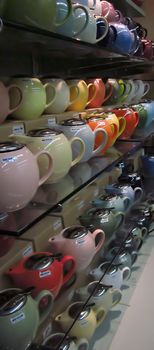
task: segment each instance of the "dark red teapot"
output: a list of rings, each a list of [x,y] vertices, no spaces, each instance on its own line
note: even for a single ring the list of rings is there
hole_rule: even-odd
[[[41,291],[45,289],[51,291],[54,297],[57,296],[61,288],[64,284],[70,280],[74,273],[76,266],[75,259],[71,256],[63,256],[63,258],[61,254],[54,255],[48,252],[37,252],[23,259],[15,266],[11,267],[7,273],[13,280],[16,287],[23,288],[23,289],[32,286],[36,287],[33,292],[33,296],[35,296]],[[64,271],[67,263],[71,264],[70,269],[65,273]]]

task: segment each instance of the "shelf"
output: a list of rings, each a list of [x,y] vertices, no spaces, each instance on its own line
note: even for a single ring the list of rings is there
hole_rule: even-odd
[[[63,203],[77,193],[83,188],[94,180],[100,176],[105,172],[110,171],[118,162],[134,153],[143,146],[141,142],[125,142],[124,144],[120,142],[117,142],[115,147],[113,147],[109,150],[107,155],[103,157],[99,157],[91,159],[88,163],[82,163],[73,168],[68,175],[57,184],[48,185],[44,185],[39,188],[32,202],[23,209],[13,213],[8,214],[8,215],[5,219],[0,221],[0,234],[6,234],[10,235],[19,236],[49,213],[57,213],[61,211]],[[76,172],[80,172],[80,180],[78,175],[75,176]],[[85,171],[86,165],[90,171]]]
[[[120,0],[122,1],[116,0],[112,0],[113,5],[119,10],[123,13],[123,15],[127,16],[128,17],[144,17],[145,15],[145,13],[143,9],[135,4],[132,0]]]
[[[149,72],[154,64],[154,61],[145,60],[135,57],[131,57],[107,50],[97,44],[91,44],[49,32],[44,30],[15,23],[3,21],[4,25],[3,29],[0,34],[0,77],[11,76],[34,76],[43,77],[48,76],[65,78],[84,77],[89,77],[102,76],[107,78],[121,75],[122,72],[124,75],[137,74],[142,74],[145,70]]]

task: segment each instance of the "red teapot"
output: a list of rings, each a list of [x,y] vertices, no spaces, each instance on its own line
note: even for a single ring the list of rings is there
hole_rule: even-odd
[[[121,138],[124,139],[129,139],[132,135],[134,133],[135,129],[137,126],[139,122],[139,116],[138,112],[137,112],[130,108],[119,108],[113,110],[113,111],[119,119],[119,117],[121,117],[125,118],[126,122],[126,126],[125,129],[121,135]]]
[[[89,90],[89,100],[92,101],[88,104],[88,108],[100,108],[107,99],[111,96],[113,91],[113,87],[109,82],[106,84],[103,83],[102,79],[99,79],[95,78],[97,79],[92,79],[87,81],[88,84],[93,84]],[[94,94],[93,90],[93,86],[97,87],[96,88],[96,93],[94,98],[92,100],[92,98]],[[106,95],[106,90],[109,86],[109,91]]]
[[[64,284],[70,280],[74,273],[76,266],[75,259],[71,256],[63,256],[63,258],[61,254],[52,254],[48,252],[36,252],[25,258],[24,258],[16,265],[10,268],[6,274],[11,277],[16,287],[20,288],[25,289],[31,286],[36,287],[32,293],[34,297],[42,290],[48,290],[53,293],[54,298],[57,296],[61,288]],[[64,275],[64,270],[67,263],[71,263],[70,269]]]

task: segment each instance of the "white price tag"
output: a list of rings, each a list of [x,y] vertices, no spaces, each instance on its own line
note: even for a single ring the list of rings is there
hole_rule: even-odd
[[[51,275],[51,271],[49,270],[47,271],[41,271],[39,272],[39,276],[40,278],[44,278],[47,277]]]
[[[11,318],[10,319],[10,320],[12,324],[16,324],[24,320],[25,318],[25,314],[24,313],[20,313],[20,314]]]
[[[51,127],[55,126],[56,124],[56,118],[54,117],[52,117],[48,119],[48,126]]]
[[[16,135],[23,135],[25,131],[24,128],[24,124],[15,124],[17,125],[13,125],[12,129],[12,133]]]
[[[17,157],[15,156],[13,157],[9,157],[1,158],[0,161],[2,164],[13,163],[17,160]]]
[[[85,201],[83,200],[81,200],[77,205],[78,210],[81,210],[85,205]]]
[[[94,192],[94,197],[97,197],[99,194],[99,189],[97,187]]]
[[[31,245],[29,246],[24,250],[23,251],[22,256],[24,257],[28,256],[33,253],[33,249]]]
[[[62,225],[61,220],[62,219],[58,219],[58,221],[57,219],[55,223],[54,221],[53,228],[55,231],[61,228]]]

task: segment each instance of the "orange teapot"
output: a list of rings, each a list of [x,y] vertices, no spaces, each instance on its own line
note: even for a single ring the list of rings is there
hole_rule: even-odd
[[[96,88],[96,94],[94,98],[94,89],[90,87],[89,90],[89,100],[92,101],[88,103],[88,108],[98,108],[102,106],[105,101],[109,99],[109,98],[112,94],[113,90],[113,86],[109,83],[105,84],[104,83],[102,79],[99,79],[95,78],[97,79],[92,79],[87,81],[88,84],[93,84]],[[109,88],[109,90],[107,94],[106,89]]]
[[[87,116],[86,115],[87,123],[93,131],[99,128],[105,130],[108,136],[108,140],[106,145],[103,149],[97,156],[105,154],[106,151],[110,148],[113,143],[113,141],[115,138],[117,134],[117,126],[115,123],[111,124],[104,118],[100,118],[100,116],[96,114],[93,115]],[[97,135],[95,141],[95,149],[96,149],[102,144],[103,140],[101,133],[97,133]]]

